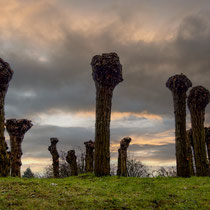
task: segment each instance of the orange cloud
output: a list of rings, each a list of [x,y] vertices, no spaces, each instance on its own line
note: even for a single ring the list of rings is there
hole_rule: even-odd
[[[151,113],[146,112],[148,111],[144,111],[139,113],[131,112],[112,112],[111,117],[112,120],[119,120],[123,118],[134,117],[141,118],[145,118],[151,120],[162,120],[162,117],[160,115],[156,115]],[[81,111],[82,112],[77,112],[73,114],[76,115],[74,116],[91,118],[95,117],[95,112],[91,111],[87,112]]]
[[[95,36],[104,34],[104,32],[109,31],[113,37],[118,37],[118,41],[123,43],[140,41],[149,42],[168,39],[171,37],[169,32],[162,34],[162,30],[148,23],[150,20],[142,22],[139,14],[137,14],[133,21],[126,23],[122,21],[118,14],[110,11],[108,13],[102,10],[85,10],[75,6],[69,1],[67,7],[65,3],[61,4],[58,0],[38,0],[34,1],[30,0],[26,1],[9,0],[5,3],[0,0],[1,5],[0,12],[0,26],[2,37],[8,40],[11,39],[21,38],[25,41],[28,40],[36,47],[37,45],[44,48],[43,45],[52,44],[56,41],[62,41],[65,37],[67,32],[75,31],[80,33],[83,37]]]
[[[32,43],[42,45],[50,41],[54,41],[62,38],[62,31],[60,25],[60,19],[58,14],[60,11],[58,6],[55,0],[22,1],[8,0],[6,4],[4,3],[1,4],[0,13],[0,28],[2,33],[2,37],[6,39],[13,39],[20,38],[26,40],[24,41],[28,40]]]
[[[95,119],[95,112],[93,111],[89,111],[69,112],[65,112],[61,110],[57,110],[53,109],[54,110],[48,110],[48,112],[46,113],[40,113],[38,116],[36,113],[36,116],[31,116],[32,120],[35,117],[37,121],[38,117],[40,122],[43,124],[55,125],[60,126],[68,127],[69,126],[79,126],[76,124],[82,125],[86,125],[88,119],[89,120],[94,121]],[[139,119],[144,118],[153,122],[154,121],[160,121],[163,119],[162,116],[150,113],[146,112],[148,111],[144,111],[139,113],[131,112],[112,112],[111,119],[113,121],[117,120],[119,121],[130,117],[134,117],[139,118]]]
[[[156,115],[151,113],[146,112],[148,111],[144,111],[139,113],[129,112],[113,112],[112,115],[112,120],[117,120],[128,117],[133,117],[131,116],[135,117],[140,118],[145,118],[151,120],[162,120],[162,117],[160,115]]]
[[[175,141],[174,132],[174,130],[169,130],[164,132],[152,134],[147,134],[139,136],[134,135],[130,136],[132,139],[130,145],[134,144],[145,145],[145,144],[150,145],[163,145],[176,142]],[[120,140],[119,138],[119,143],[112,143],[111,146],[111,152],[117,152],[120,144]]]

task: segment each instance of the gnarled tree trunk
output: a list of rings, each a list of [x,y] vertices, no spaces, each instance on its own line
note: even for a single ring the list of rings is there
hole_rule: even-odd
[[[53,172],[54,178],[59,178],[59,154],[57,150],[56,146],[59,140],[56,138],[51,138],[50,140],[51,144],[48,148],[48,149],[50,152],[52,156],[53,164],[52,163],[53,167]]]
[[[90,140],[91,141],[84,142],[84,143],[86,147],[85,163],[85,172],[93,172],[94,154],[94,142]]]
[[[122,139],[120,143],[120,149],[118,151],[119,155],[118,160],[118,168],[117,175],[126,176],[127,176],[127,148],[128,148],[131,141],[131,138],[130,137],[126,137]]]
[[[8,119],[6,122],[6,128],[8,132],[10,137],[11,153],[11,176],[16,177],[16,176],[21,177],[21,167],[22,163],[21,160],[22,154],[22,150],[21,146],[25,133],[33,126],[31,122],[31,121],[24,119],[17,120],[15,119]]]
[[[192,137],[192,130],[190,129],[191,130],[187,130],[187,139],[186,137],[187,145],[188,152],[187,154],[187,158],[189,162],[190,170],[190,175],[193,176],[195,175],[193,161],[193,157],[192,153],[193,155],[193,151],[192,149],[193,147],[192,140],[193,142]]]
[[[96,106],[96,122],[95,127],[96,125],[95,138],[95,173],[97,176],[108,175],[110,174],[110,126],[111,110],[112,90],[111,88],[108,89],[103,87],[99,87],[98,89],[97,87]]]
[[[115,53],[110,53],[108,54],[102,54],[102,56],[98,55],[94,56],[91,63],[93,72],[92,71],[93,80],[95,81],[96,91],[96,113],[95,136],[95,158],[94,156],[95,164],[94,171],[96,176],[110,175],[110,126],[111,110],[113,90],[117,84],[123,81],[122,74],[122,67],[120,63],[118,55]]]
[[[6,171],[7,176],[10,176],[11,172],[11,152],[9,151],[7,151],[7,165],[5,169]]]
[[[117,175],[120,176],[121,174],[121,148],[119,148],[118,151],[118,162]]]
[[[12,78],[13,72],[10,67],[8,63],[4,62],[4,60],[0,58],[0,177],[4,177],[8,176],[8,163],[11,161],[8,159],[7,150],[8,148],[5,140],[4,131],[5,116],[4,107],[5,98],[9,84],[9,83]]]
[[[76,160],[77,158],[75,154],[75,150],[69,150],[66,157],[66,161],[70,164],[71,174],[71,176],[76,176],[78,175],[77,162]]]
[[[201,86],[197,86],[197,87],[192,88],[188,97],[188,105],[190,112],[191,116],[192,134],[194,150],[195,163],[196,167],[196,176],[208,176],[209,174],[209,168],[207,158],[205,143],[205,131],[204,127],[205,113],[205,108],[209,102],[210,95],[208,90],[205,88]]]

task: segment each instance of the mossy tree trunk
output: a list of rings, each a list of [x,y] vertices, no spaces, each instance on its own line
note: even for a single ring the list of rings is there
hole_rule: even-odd
[[[4,107],[4,100],[6,92],[1,90],[0,91],[0,177],[6,177],[8,175],[7,168],[9,160],[8,161],[7,152],[7,148],[8,148],[5,140],[4,133],[5,128],[4,127],[5,118]]]
[[[98,55],[94,56],[91,62],[92,68],[92,75],[95,82],[96,90],[96,113],[95,136],[95,153],[94,157],[95,163],[94,172],[96,176],[110,175],[110,125],[111,111],[113,90],[119,83],[123,81],[122,74],[122,66],[120,63],[118,55],[115,53],[105,53],[107,54]]]
[[[121,174],[121,148],[119,148],[118,151],[118,162],[117,175],[120,176]]]
[[[204,125],[205,117],[205,108],[208,104],[209,103],[210,95],[209,91],[205,88],[201,86],[196,86],[191,89],[188,98],[188,106],[190,111],[191,117],[192,135],[194,150],[194,154],[196,169],[196,176],[206,176],[210,175],[209,172],[209,167],[207,157],[205,140],[206,138]]]
[[[95,140],[95,174],[98,176],[109,175],[110,173],[110,125],[112,98],[113,88],[99,87],[97,88],[96,105],[96,119]]]
[[[127,174],[127,150],[125,150],[121,149],[121,176],[125,176],[126,178]]]
[[[4,177],[8,176],[8,165],[10,162],[9,158],[8,160],[7,149],[8,149],[7,146],[5,139],[4,133],[5,127],[4,129],[5,117],[4,107],[5,97],[7,92],[8,86],[9,88],[9,83],[12,78],[13,74],[13,70],[11,69],[9,64],[2,59],[0,57],[0,177]]]
[[[191,111],[191,118],[192,128],[192,132],[194,147],[194,155],[196,167],[196,176],[208,176],[209,174],[207,157],[205,145],[205,139],[204,120],[204,113],[199,113],[196,111]]]
[[[21,159],[23,152],[22,154],[21,144],[23,139],[19,137],[10,135],[10,140],[11,144],[10,142],[11,148],[11,176],[15,177],[18,176],[16,177],[21,177],[21,166],[22,164]]]
[[[188,156],[189,154],[189,148],[187,143],[186,124],[186,94],[184,91],[183,93],[176,94],[178,93],[173,93],[174,106],[175,122],[175,142],[176,152],[177,172],[177,176],[184,177],[189,177],[191,173],[190,170],[190,164],[191,164]]]
[[[86,147],[85,163],[85,172],[93,172],[94,162],[94,142],[90,140],[91,141],[88,141],[84,143]]]
[[[127,175],[127,150],[131,141],[131,138],[130,137],[127,137],[123,138],[120,142],[120,149],[118,149],[118,156],[119,154],[118,161],[118,166],[117,175],[124,176],[126,177]]]
[[[187,148],[188,152],[187,154],[187,158],[189,162],[190,171],[190,175],[193,176],[195,175],[193,161],[193,157],[192,153],[193,155],[193,149],[192,151],[193,146],[192,141],[192,130],[190,129],[191,130],[187,130],[187,139],[186,137],[187,144]]]
[[[10,176],[11,174],[11,152],[9,151],[7,151],[7,166],[6,170],[7,176]]]
[[[33,126],[30,120],[24,119],[17,120],[15,119],[8,119],[6,122],[6,128],[8,132],[10,137],[11,155],[11,176],[16,177],[21,177],[21,164],[22,166],[21,158],[23,153],[22,152],[21,145],[24,138],[25,133]]]
[[[80,171],[79,173],[84,173],[85,171],[85,155],[83,152],[81,155],[81,167],[80,168],[78,167]]]
[[[78,174],[77,162],[77,158],[75,154],[75,150],[69,150],[66,157],[66,161],[70,164],[71,174],[71,176],[77,176]]]
[[[190,162],[188,158],[189,151],[187,142],[186,127],[186,93],[189,88],[193,86],[191,82],[185,75],[181,73],[182,74],[175,75],[169,78],[166,83],[166,87],[170,89],[172,93],[173,97],[174,106],[175,124],[175,138],[176,156],[176,160],[177,176],[184,177],[189,177],[191,173],[190,170]]]
[[[50,141],[51,141],[51,145],[48,148],[48,149],[50,152],[52,156],[53,164],[52,162],[53,168],[53,172],[54,178],[59,178],[59,154],[57,150],[56,146],[59,140],[56,138],[51,138]]]

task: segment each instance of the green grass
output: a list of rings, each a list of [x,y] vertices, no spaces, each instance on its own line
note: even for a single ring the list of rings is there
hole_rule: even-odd
[[[7,209],[40,209],[121,209],[200,209],[210,209],[210,177],[176,178],[132,178],[104,177],[98,178],[90,174],[85,174],[77,177],[71,177],[63,179],[31,179],[9,178],[0,178],[0,209],[4,210]]]

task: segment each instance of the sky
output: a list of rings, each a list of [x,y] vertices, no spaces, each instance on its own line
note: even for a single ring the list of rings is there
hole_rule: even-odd
[[[25,118],[31,120],[34,125],[26,134],[22,144],[23,153],[22,160],[22,171],[30,166],[32,171],[42,173],[45,167],[51,164],[51,156],[48,150],[51,136],[59,138],[58,150],[66,151],[80,147],[84,149],[84,142],[90,139],[94,140],[95,114],[95,86],[91,74],[92,69],[90,63],[93,56],[104,53],[115,52],[119,55],[123,70],[124,81],[115,88],[112,104],[111,139],[111,162],[116,163],[118,144],[123,137],[130,136],[132,141],[128,150],[129,155],[141,161],[148,166],[170,166],[175,165],[174,119],[172,94],[165,86],[167,79],[174,74],[184,73],[192,82],[194,86],[201,85],[210,90],[210,65],[210,0],[175,0],[171,1],[161,0],[79,0],[75,1],[71,0],[0,0],[1,5],[0,10],[0,57],[9,63],[14,72],[6,97],[6,119],[13,118]],[[210,126],[210,105],[206,109],[206,126]],[[190,115],[187,109],[187,128],[190,128]],[[9,142],[8,134],[6,134],[8,146]]]

